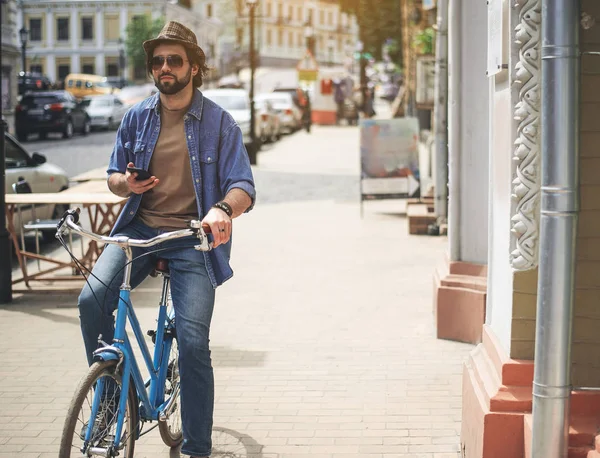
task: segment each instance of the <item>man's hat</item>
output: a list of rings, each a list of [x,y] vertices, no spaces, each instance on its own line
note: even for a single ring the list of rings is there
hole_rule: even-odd
[[[205,55],[203,50],[198,46],[196,36],[191,30],[180,23],[175,21],[169,21],[163,28],[156,38],[144,42],[143,45],[147,58],[151,58],[154,48],[158,45],[164,43],[176,43],[182,45],[196,54],[199,58],[201,63],[205,62]]]

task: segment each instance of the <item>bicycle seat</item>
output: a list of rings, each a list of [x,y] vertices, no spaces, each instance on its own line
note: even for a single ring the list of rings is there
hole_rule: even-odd
[[[163,258],[159,258],[156,262],[154,269],[151,273],[150,275],[154,277],[158,276],[160,274],[169,274],[169,262],[168,260]]]

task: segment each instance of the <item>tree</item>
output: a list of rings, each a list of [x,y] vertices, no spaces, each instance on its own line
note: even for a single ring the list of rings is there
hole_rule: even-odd
[[[396,43],[388,51],[390,56],[395,63],[401,64],[401,55],[399,43],[401,43],[401,25],[400,0],[339,0],[342,11],[356,15],[359,28],[359,37],[364,46],[364,51],[373,54],[378,61],[382,58],[382,51],[384,44]]]
[[[145,41],[156,37],[162,29],[164,22],[164,18],[158,18],[152,21],[147,15],[133,17],[133,21],[128,24],[126,28],[126,34],[125,47],[129,62],[133,68],[141,68],[146,69],[146,56],[142,44]]]

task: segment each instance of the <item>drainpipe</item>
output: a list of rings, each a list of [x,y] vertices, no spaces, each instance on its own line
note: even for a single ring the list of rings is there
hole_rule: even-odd
[[[532,458],[562,458],[567,457],[571,383],[570,377],[571,361],[572,323],[575,277],[576,237],[579,207],[578,189],[579,117],[579,0],[542,0],[542,27],[541,142],[542,166],[540,252],[533,392]]]
[[[461,108],[460,104],[461,90],[461,43],[462,33],[461,26],[462,0],[449,0],[449,17],[448,40],[449,53],[448,58],[449,89],[448,96],[449,101],[448,108],[448,129],[449,159],[448,163],[449,173],[448,191],[449,195],[448,231],[450,250],[450,261],[460,261],[460,181],[461,171],[460,158],[461,154],[460,125]]]
[[[435,213],[438,219],[438,225],[446,220],[447,215],[448,183],[448,127],[447,123],[448,89],[448,0],[441,0],[438,2],[437,19],[436,54],[435,73],[435,110],[434,114],[435,136],[435,198],[434,203]]]

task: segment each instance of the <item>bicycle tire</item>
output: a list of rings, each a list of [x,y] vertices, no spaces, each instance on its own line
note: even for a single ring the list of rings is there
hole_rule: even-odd
[[[172,448],[179,446],[183,440],[183,435],[181,422],[180,399],[175,399],[176,405],[171,414],[167,417],[165,421],[158,420],[158,428],[164,444]],[[170,390],[174,390],[175,386],[179,384],[179,356],[177,342],[176,338],[173,338],[168,362],[169,366],[166,381],[165,394]],[[170,420],[175,420],[175,428],[170,425]]]
[[[70,404],[65,420],[62,433],[58,458],[71,458],[72,451],[76,450],[80,457],[80,451],[73,446],[73,439],[79,422],[85,425],[79,418],[79,414],[90,391],[95,384],[101,377],[110,376],[121,386],[121,374],[116,370],[117,366],[117,361],[103,361],[94,363],[89,369],[87,374],[81,380],[76,389]],[[126,442],[127,451],[124,456],[121,451],[119,457],[128,458],[133,458],[135,442],[137,435],[138,420],[137,401],[137,394],[132,380],[131,382],[127,402],[127,410],[129,413],[125,424],[128,435]]]

